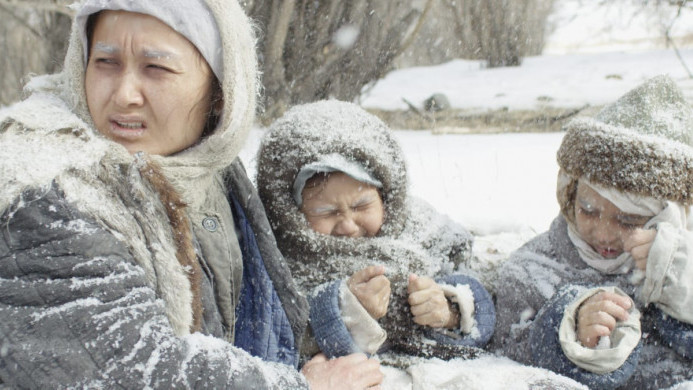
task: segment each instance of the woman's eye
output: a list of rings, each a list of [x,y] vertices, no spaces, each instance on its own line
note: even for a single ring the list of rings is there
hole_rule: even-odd
[[[169,72],[169,73],[173,71],[169,68],[158,64],[150,64],[146,66],[148,67],[147,68],[158,71]]]
[[[97,64],[108,65],[112,65],[116,64],[116,60],[115,60],[111,58],[97,58],[93,61],[97,63]]]
[[[167,71],[168,69],[159,65],[155,64],[149,64],[148,66],[147,64],[147,68],[156,70],[160,70]]]

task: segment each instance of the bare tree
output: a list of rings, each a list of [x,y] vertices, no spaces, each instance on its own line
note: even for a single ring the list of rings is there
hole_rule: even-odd
[[[255,0],[245,2],[246,11],[259,23],[263,36],[260,40],[260,58],[263,66],[264,106],[263,119],[268,121],[280,115],[291,105],[331,97],[347,100],[352,100],[357,97],[364,86],[380,78],[390,70],[393,60],[412,40],[425,17],[432,0],[428,0],[424,13],[414,9],[404,0],[346,0]]]
[[[423,12],[415,9],[405,0],[384,1],[380,0],[240,0],[244,7],[260,29],[259,53],[263,74],[264,97],[262,118],[270,120],[281,114],[291,105],[329,97],[351,100],[358,96],[363,86],[380,78],[390,69],[394,58],[411,42],[422,22],[433,0],[427,0],[427,5]],[[54,71],[64,52],[69,28],[67,17],[72,11],[65,6],[73,0],[0,0],[0,46],[4,53],[0,68],[4,94],[0,95],[0,104],[6,104],[17,99],[24,75],[31,72],[42,73]]]
[[[664,33],[667,44],[672,47],[677,57],[688,74],[689,78],[693,78],[693,74],[682,57],[678,48],[671,36],[671,31],[673,27],[675,22],[681,17],[682,10],[686,7],[693,8],[693,4],[687,0],[667,0],[668,3],[677,7],[677,10],[675,15],[672,19],[667,25]]]
[[[552,9],[553,0],[444,0],[450,11],[456,15],[455,20],[456,30],[461,42],[466,48],[466,57],[486,60],[489,67],[512,66],[520,65],[524,56],[539,54],[543,48],[544,42],[546,21]]]
[[[17,101],[20,97],[23,84],[27,75],[34,73],[39,74],[56,72],[60,68],[65,51],[70,25],[69,9],[65,5],[66,1],[57,0],[40,2],[36,0],[0,0],[0,48],[0,76],[0,105]]]

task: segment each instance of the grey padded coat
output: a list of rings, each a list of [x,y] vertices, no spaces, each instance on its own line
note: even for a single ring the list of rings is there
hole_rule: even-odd
[[[210,0],[204,2],[217,21],[223,49],[223,114],[215,131],[197,144],[172,156],[131,155],[120,145],[105,139],[93,127],[84,95],[84,54],[79,23],[74,24],[63,73],[35,78],[28,87],[29,98],[0,112],[0,285],[0,387],[23,388],[309,388],[304,378],[296,369],[298,352],[308,315],[307,303],[297,290],[274,239],[264,209],[237,156],[254,118],[257,73],[252,30],[247,18],[236,1]]]

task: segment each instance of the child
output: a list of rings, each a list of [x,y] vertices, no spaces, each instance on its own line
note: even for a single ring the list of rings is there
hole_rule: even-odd
[[[647,81],[604,109],[593,119],[577,119],[566,125],[566,133],[558,153],[559,172],[557,194],[561,212],[548,231],[518,249],[499,271],[496,287],[499,326],[491,344],[493,349],[521,362],[547,368],[575,379],[591,388],[663,388],[692,378],[693,332],[693,233],[688,226],[689,207],[693,200],[693,111],[673,82],[664,75]]]
[[[489,294],[475,278],[456,272],[471,256],[472,237],[468,231],[423,203],[407,196],[406,171],[400,148],[382,122],[355,105],[337,101],[323,101],[294,108],[272,125],[259,150],[257,185],[282,252],[286,257],[294,276],[311,300],[311,327],[320,350],[330,357],[340,356],[355,352],[374,353],[387,350],[409,354],[446,358],[475,356],[479,350],[469,347],[483,347],[493,334],[496,314]]]

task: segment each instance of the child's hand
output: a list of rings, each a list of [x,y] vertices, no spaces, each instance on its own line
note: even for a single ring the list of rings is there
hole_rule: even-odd
[[[448,327],[446,328],[455,328],[459,326],[459,320],[451,310],[447,299],[444,295],[442,288],[432,279],[428,277],[419,277],[414,274],[409,274],[408,290],[409,296],[408,300],[415,323],[436,328]]]
[[[630,253],[634,260],[636,267],[642,271],[646,271],[647,260],[650,249],[656,236],[656,230],[648,229],[634,229],[631,234],[624,239],[624,250]]]
[[[632,306],[632,302],[630,298],[618,294],[607,292],[601,292],[589,298],[582,304],[578,310],[577,323],[577,336],[582,345],[593,349],[598,343],[600,337],[606,336],[610,336],[618,321],[623,321],[627,320],[629,316],[628,311]]]
[[[391,293],[390,282],[384,274],[385,270],[384,266],[370,266],[355,273],[348,279],[347,284],[350,290],[357,298],[361,304],[372,317],[377,320],[383,317],[387,312]]]

